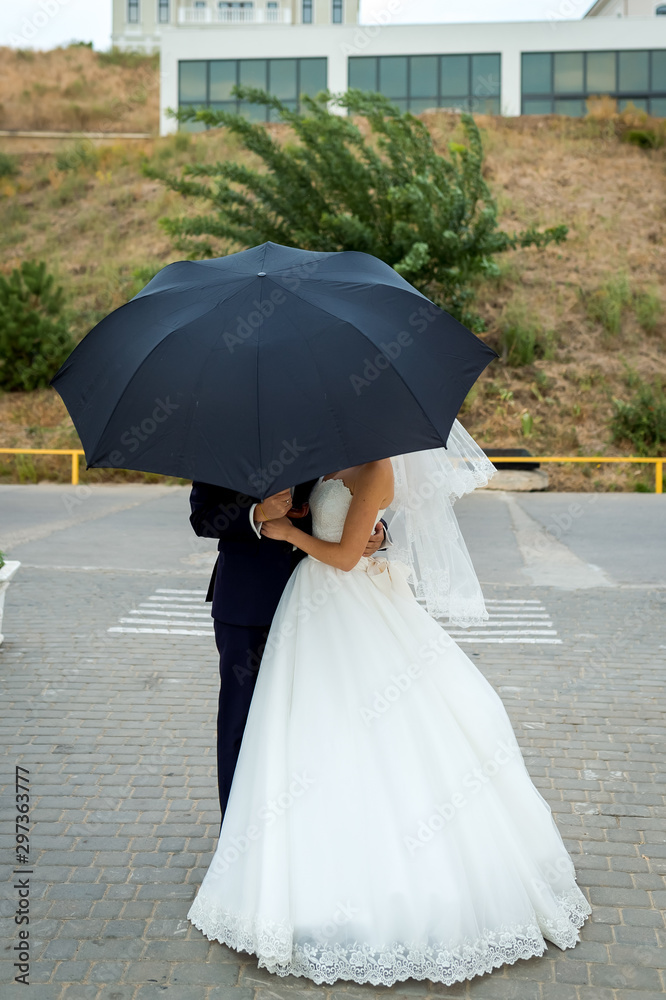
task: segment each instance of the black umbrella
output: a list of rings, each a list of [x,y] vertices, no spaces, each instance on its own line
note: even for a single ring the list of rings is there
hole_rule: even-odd
[[[296,483],[364,462],[444,445],[458,410],[471,386],[496,353],[455,319],[428,300],[390,266],[371,255],[353,251],[316,253],[269,242],[217,259],[176,262],[165,267],[137,296],[102,320],[75,349],[51,382],[63,399],[81,439],[89,467],[115,467],[154,472],[226,486],[262,498]]]

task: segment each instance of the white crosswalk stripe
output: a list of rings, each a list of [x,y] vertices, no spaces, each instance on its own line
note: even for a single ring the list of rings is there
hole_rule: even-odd
[[[181,590],[166,588],[159,588],[148,599],[129,611],[128,615],[134,617],[123,617],[119,619],[119,624],[108,629],[112,633],[202,636],[211,636],[213,632],[213,621],[204,602],[206,592],[202,590]]]
[[[487,621],[468,629],[463,629],[458,626],[447,627],[446,623],[441,623],[446,632],[459,643],[536,644],[562,644],[563,640],[558,637],[557,631],[553,626],[552,617],[540,600],[502,599],[489,599],[485,601],[489,617]]]
[[[114,633],[170,635],[212,636],[213,622],[204,601],[206,591],[159,588],[145,601],[141,602],[108,631]],[[459,643],[534,644],[563,644],[553,624],[552,616],[540,600],[507,599],[487,599],[486,604],[490,616],[487,621],[470,629],[463,629],[458,626],[447,627],[442,623],[448,634]]]

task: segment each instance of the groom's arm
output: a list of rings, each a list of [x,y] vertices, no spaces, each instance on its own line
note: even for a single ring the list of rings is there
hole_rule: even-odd
[[[256,498],[222,487],[194,481],[192,485],[190,500],[191,511],[190,522],[196,534],[201,537],[234,540],[256,540],[257,536],[249,516],[252,506],[258,502]]]

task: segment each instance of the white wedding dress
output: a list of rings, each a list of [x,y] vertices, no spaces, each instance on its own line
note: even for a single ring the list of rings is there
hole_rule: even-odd
[[[573,947],[591,907],[575,881],[575,871],[546,801],[531,782],[501,699],[464,652],[416,601],[399,569],[380,558],[363,558],[351,572],[341,571],[306,556],[290,578],[275,615],[253,697],[217,850],[187,916],[206,936],[258,957],[258,965],[280,975],[305,976],[320,984],[342,979],[387,986],[412,977],[450,984],[546,951],[546,939],[563,949]],[[339,542],[352,495],[340,479],[319,481],[310,498],[315,536]]]

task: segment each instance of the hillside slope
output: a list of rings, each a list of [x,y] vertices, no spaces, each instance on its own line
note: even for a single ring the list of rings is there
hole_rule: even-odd
[[[513,119],[478,118],[487,155],[485,173],[499,206],[502,227],[513,232],[534,223],[541,227],[565,223],[571,228],[565,245],[513,251],[500,257],[501,278],[479,284],[477,305],[488,326],[484,338],[502,353],[511,330],[546,345],[531,363],[516,367],[511,356],[490,366],[464,405],[461,419],[484,447],[528,447],[533,454],[633,454],[630,441],[612,443],[609,428],[614,398],[630,398],[634,381],[666,381],[666,320],[662,300],[666,269],[666,150],[639,148],[619,140],[612,120],[568,119],[550,116]],[[79,338],[106,313],[133,296],[157,268],[181,257],[159,226],[160,217],[196,212],[198,207],[141,175],[142,158],[152,158],[174,169],[190,161],[246,157],[223,129],[193,136],[186,134],[134,144],[121,143],[80,156],[27,155],[20,158],[20,173],[0,179],[0,268],[5,274],[25,259],[45,259],[66,289],[72,312],[72,327]],[[49,391],[0,396],[0,444],[7,446],[73,446],[78,441],[58,396]],[[653,488],[653,472],[640,466],[550,466],[552,488],[605,489]],[[55,458],[15,461],[0,456],[0,481],[15,477],[65,477],[66,463]],[[442,154],[459,127],[457,115],[442,111],[423,115]],[[129,478],[129,473],[88,472],[88,481]],[[285,125],[269,125],[276,136],[288,136]],[[81,50],[84,60],[96,54]]]
[[[113,132],[157,132],[159,116],[159,58],[130,53],[115,52],[105,53],[96,52],[85,46],[73,46],[41,52],[0,47],[0,130],[101,130]]]

